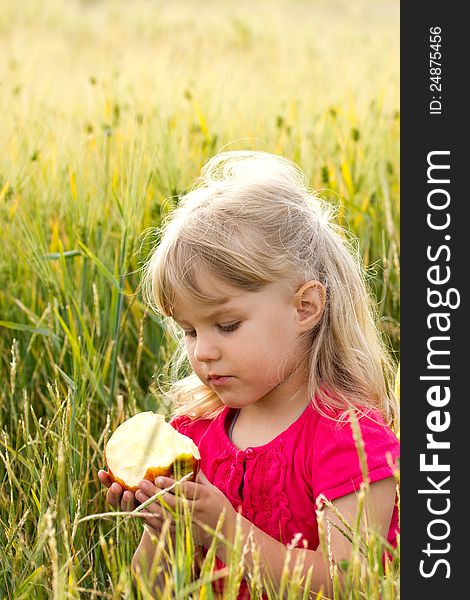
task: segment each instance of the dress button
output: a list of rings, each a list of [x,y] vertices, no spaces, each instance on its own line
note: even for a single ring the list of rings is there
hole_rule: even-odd
[[[247,448],[245,453],[247,458],[251,458],[253,455],[253,449],[251,448]]]

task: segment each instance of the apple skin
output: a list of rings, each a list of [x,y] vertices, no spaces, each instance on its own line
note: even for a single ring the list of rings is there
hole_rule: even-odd
[[[152,467],[148,468],[145,474],[142,478],[155,483],[155,479],[159,476],[169,477],[179,479],[191,472],[193,473],[189,479],[194,482],[200,467],[200,460],[191,455],[186,455],[184,454],[179,457],[168,467]],[[106,459],[106,449],[104,452],[104,456],[110,478],[115,482],[121,485],[125,491],[130,491],[134,492],[138,490],[139,486],[130,486],[121,479],[113,474]]]

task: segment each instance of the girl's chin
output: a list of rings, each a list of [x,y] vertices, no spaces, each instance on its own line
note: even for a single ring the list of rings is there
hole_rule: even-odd
[[[224,394],[218,394],[221,401],[225,406],[234,409],[242,409],[254,403],[249,401],[247,402],[245,398],[243,403],[240,403],[240,401],[239,397],[237,398],[231,398],[227,395],[228,396],[224,396]]]
[[[235,409],[241,408],[243,407],[239,404],[241,403],[235,399],[232,400],[226,397],[223,397],[223,394],[218,394],[219,397],[222,403],[227,407]]]

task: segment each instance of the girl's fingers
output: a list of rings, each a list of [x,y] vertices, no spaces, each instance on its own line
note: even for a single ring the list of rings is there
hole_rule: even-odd
[[[136,497],[139,501],[143,502],[150,497],[162,491],[159,487],[157,487],[151,482],[147,480],[142,480],[139,484],[139,490],[141,494],[146,496],[145,500],[141,500],[141,496],[136,492]],[[176,504],[176,499],[171,493],[166,493],[161,496],[162,501],[166,503],[174,511]],[[152,506],[156,503],[154,503],[150,506]]]
[[[120,503],[122,508],[124,508],[121,498],[123,494],[123,489],[121,485],[113,481],[109,475],[105,470],[98,470],[98,477],[101,483],[107,487],[108,489],[106,496],[106,500],[108,504],[115,508],[119,508]],[[126,497],[126,505],[129,504],[129,497]]]
[[[189,481],[185,481],[180,485],[181,493],[189,500],[196,500],[200,492],[200,487],[197,483]]]
[[[133,493],[129,491],[125,491],[123,494],[121,502],[121,506],[122,510],[127,511],[132,511],[135,507],[135,500],[134,493]]]
[[[169,532],[173,537],[176,533],[176,525],[174,520],[170,517],[168,515],[163,509],[159,511],[151,512],[142,511],[144,518],[145,523],[153,530],[159,534],[160,534],[165,521],[170,518]]]
[[[109,488],[106,497],[109,504],[116,508],[118,508],[120,504],[123,491],[122,487],[118,484],[114,482]]]
[[[149,518],[156,517],[160,522],[167,518],[169,518],[173,522],[172,514],[156,501],[150,504],[141,513],[149,516]],[[144,492],[139,489],[135,494],[135,498],[141,503],[144,503],[151,496],[147,496]],[[155,519],[153,519],[154,524],[155,526]]]
[[[145,493],[140,489],[135,492],[135,497],[141,504],[148,500],[153,494],[149,495]],[[161,512],[162,508],[160,504],[156,501],[150,504],[145,508],[145,512],[150,512],[154,513]]]
[[[184,481],[164,495],[165,500],[170,494],[174,496],[177,491],[183,495],[189,500],[196,500],[198,493],[198,484],[194,482],[188,481]],[[165,488],[169,487],[175,483],[175,480],[170,478],[160,476],[157,478],[156,483],[160,488]]]
[[[98,473],[98,477],[101,483],[107,487],[108,489],[112,484],[113,482],[108,473],[104,470],[99,470]]]
[[[159,532],[161,529],[163,521],[166,517],[165,516],[165,512],[163,508],[155,502],[146,507],[141,513],[144,517],[144,521],[151,527],[155,530]],[[141,503],[145,502],[148,498],[144,493],[139,490],[135,494],[136,499],[140,501]]]
[[[136,506],[135,498],[133,492],[123,489],[121,485],[113,481],[109,475],[105,470],[98,470],[98,476],[102,484],[108,488],[106,499],[109,504],[115,508],[121,507],[120,508],[125,511],[132,511]]]
[[[142,513],[144,516],[144,520],[148,525],[157,530],[160,530],[162,525],[163,518],[162,517],[158,512],[142,511]]]

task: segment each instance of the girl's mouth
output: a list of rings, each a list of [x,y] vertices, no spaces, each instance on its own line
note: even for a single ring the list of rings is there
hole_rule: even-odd
[[[216,386],[225,385],[228,381],[232,379],[232,377],[230,376],[217,376],[209,378],[210,383]]]

